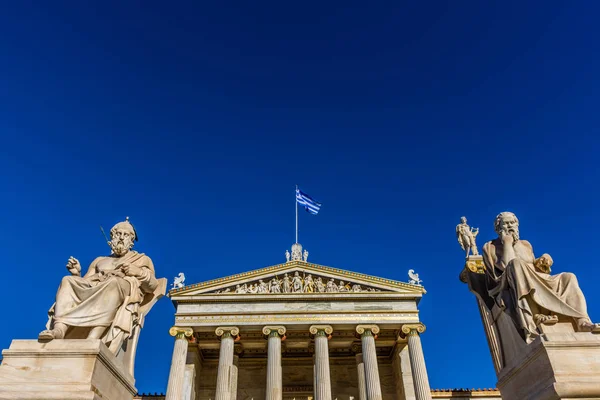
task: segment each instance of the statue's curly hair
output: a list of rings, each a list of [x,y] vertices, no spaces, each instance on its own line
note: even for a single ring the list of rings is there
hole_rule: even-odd
[[[502,219],[505,217],[509,217],[509,216],[514,218],[517,224],[517,226],[519,225],[519,221],[515,214],[511,212],[505,211],[506,212],[502,212],[496,216],[494,224],[494,229],[496,233],[500,233],[498,232]]]

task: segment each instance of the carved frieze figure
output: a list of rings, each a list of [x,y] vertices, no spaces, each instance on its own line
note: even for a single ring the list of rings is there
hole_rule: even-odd
[[[259,280],[258,286],[257,293],[262,294],[270,293],[269,292],[269,288],[267,284],[261,279],[262,280]]]
[[[311,274],[308,274],[305,279],[304,282],[304,292],[307,293],[313,293],[315,290],[315,284]]]
[[[338,286],[335,283],[334,279],[332,277],[328,282],[326,288],[326,292],[338,292],[339,290]]]
[[[479,232],[479,229],[471,228],[467,223],[467,219],[463,216],[460,223],[456,227],[456,235],[461,248],[466,252],[467,257],[470,251],[474,255],[479,255],[479,253],[476,244],[476,239],[475,239]]]
[[[358,284],[354,284],[352,287],[352,291],[355,292],[361,292],[362,290],[360,285]]]
[[[326,288],[323,282],[321,277],[317,277],[316,281],[315,282],[316,291],[319,293],[324,293],[326,290]]]
[[[551,257],[545,254],[537,260],[534,255],[532,246],[528,241],[520,239],[519,222],[516,216],[510,212],[503,212],[496,217],[494,228],[499,237],[483,245],[483,255],[487,278],[487,294],[493,298],[497,304],[503,307],[514,323],[523,339],[528,343],[535,339],[539,334],[537,327],[540,323],[554,323],[559,320],[572,320],[577,331],[600,331],[600,324],[592,323],[588,315],[585,298],[573,273],[561,273],[550,276]]]
[[[346,284],[342,281],[340,279],[340,283],[338,287],[338,291],[341,292],[348,292],[349,290],[349,289]]]
[[[288,274],[286,272],[285,274],[282,281],[282,289],[283,293],[290,293],[291,291],[291,281]]]
[[[303,281],[301,277],[299,276],[299,272],[295,272],[294,276],[292,280],[292,288],[294,293],[299,293],[303,292]]]
[[[270,284],[270,293],[281,293],[281,284],[280,280],[275,277],[271,279]]]
[[[259,293],[258,292],[258,284],[255,285],[251,284],[250,284],[248,288],[248,293],[253,294]]]
[[[236,290],[235,293],[242,294],[244,294],[248,292],[248,289],[246,284],[240,285],[239,284],[236,286]]]
[[[132,224],[127,220],[114,225],[110,232],[110,239],[108,243],[112,250],[112,255],[98,257],[90,265],[86,274],[81,277],[81,266],[78,260],[72,257],[67,261],[67,269],[71,274],[63,278],[56,295],[56,301],[50,310],[47,328],[39,334],[39,341],[76,338],[101,339],[114,354],[125,351],[124,359],[132,370],[135,343],[128,347],[126,343],[129,339],[139,335],[140,321],[150,309],[156,300],[164,295],[166,288],[166,279],[156,280],[153,261],[144,254],[131,250],[138,237]]]

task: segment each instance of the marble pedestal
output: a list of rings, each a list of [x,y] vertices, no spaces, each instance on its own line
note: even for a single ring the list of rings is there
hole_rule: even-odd
[[[547,333],[525,347],[524,351],[512,359],[498,374],[499,379],[497,384],[503,399],[518,400],[552,400],[583,399],[600,399],[600,335],[588,333]]]
[[[66,400],[131,400],[137,391],[134,385],[134,379],[100,340],[86,339],[77,340],[54,340],[43,344],[33,340],[13,340],[9,349],[3,351],[3,360],[0,366],[0,399],[29,400],[61,399]]]

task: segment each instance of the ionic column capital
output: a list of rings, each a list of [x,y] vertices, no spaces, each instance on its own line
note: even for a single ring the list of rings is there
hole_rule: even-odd
[[[215,331],[216,336],[220,337],[221,339],[229,337],[233,337],[234,339],[239,340],[239,328],[237,327],[233,327],[229,326],[231,327],[217,327]]]
[[[169,329],[169,334],[177,339],[183,339],[186,337],[190,338],[193,334],[193,329],[190,327],[184,327],[174,326]]]
[[[262,330],[263,335],[267,337],[273,336],[278,335],[276,336],[283,338],[281,339],[285,339],[286,327],[282,326],[264,326]]]
[[[325,336],[329,339],[330,339],[333,332],[333,330],[332,326],[328,325],[311,325],[309,329],[310,334],[314,336]]]
[[[361,337],[366,335],[369,336],[373,336],[376,338],[379,332],[380,332],[380,328],[376,325],[358,325],[356,328],[356,333],[361,336]]]
[[[408,336],[417,335],[424,333],[426,329],[425,325],[421,323],[416,323],[418,324],[406,324],[402,326],[401,332],[404,336]]]

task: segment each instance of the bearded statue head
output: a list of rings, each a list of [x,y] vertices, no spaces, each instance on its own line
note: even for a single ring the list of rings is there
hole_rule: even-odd
[[[506,234],[511,234],[515,240],[515,241],[519,240],[519,221],[515,214],[511,212],[502,212],[496,217],[494,225],[495,230],[499,237],[501,237]]]
[[[109,243],[113,253],[119,257],[124,255],[132,249],[136,240],[137,242],[137,233],[127,217],[126,221],[120,222],[113,226],[110,231],[110,235],[111,239]]]

